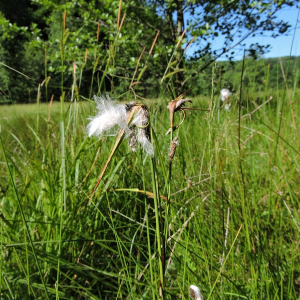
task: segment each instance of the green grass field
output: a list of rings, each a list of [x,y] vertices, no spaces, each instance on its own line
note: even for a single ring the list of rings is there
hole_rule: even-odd
[[[116,151],[93,198],[91,205],[87,205],[99,175],[111,151],[117,137],[88,138],[86,132],[87,118],[94,115],[94,104],[90,102],[54,103],[50,109],[47,104],[0,107],[1,136],[2,140],[0,156],[1,238],[0,299],[158,299],[161,285],[165,299],[190,299],[189,286],[193,284],[199,287],[205,299],[300,299],[300,283],[299,210],[300,177],[299,98],[291,104],[283,92],[267,102],[269,94],[259,106],[254,104],[255,94],[240,101],[239,96],[234,94],[230,113],[218,106],[218,96],[208,99],[196,98],[188,107],[200,107],[209,111],[187,111],[185,122],[173,133],[180,141],[171,167],[168,156],[170,137],[164,135],[169,127],[169,116],[165,100],[149,103],[155,155],[152,159],[142,151],[132,152],[125,138]],[[179,124],[182,114],[176,113],[175,124]]]

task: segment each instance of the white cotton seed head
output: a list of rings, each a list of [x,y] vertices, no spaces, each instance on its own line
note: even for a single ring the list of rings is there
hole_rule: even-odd
[[[199,300],[203,300],[203,297],[201,293],[199,288],[197,286],[193,285],[191,285],[190,288],[190,296],[192,299]]]
[[[140,144],[142,148],[148,155],[153,156],[154,154],[154,150],[152,145],[148,138],[147,134],[145,129],[141,128],[138,128],[137,130],[137,134],[136,136],[137,140]]]
[[[87,127],[89,137],[94,136],[100,137],[104,135],[109,136],[115,135],[119,133],[121,128],[125,130],[125,136],[129,138],[129,145],[134,152],[136,149],[136,141],[140,144],[142,148],[148,155],[153,156],[154,152],[153,146],[149,140],[148,130],[149,122],[149,114],[146,107],[138,105],[139,107],[130,124],[127,124],[129,115],[134,106],[138,106],[133,102],[126,104],[119,104],[114,101],[108,96],[102,96],[98,97],[94,97],[96,104],[97,115],[95,117],[89,118],[90,121]]]
[[[222,89],[220,93],[221,99],[223,101],[227,100],[232,94],[229,89]]]
[[[127,112],[124,104],[118,104],[111,100],[110,96],[102,96],[98,97],[94,97],[96,104],[97,114],[94,118],[89,118],[90,122],[87,126],[87,129],[89,137],[94,135],[100,137],[105,134],[106,135],[116,135],[118,132],[115,127],[117,126],[122,129],[126,129],[125,130],[128,135],[128,129],[126,121],[127,121]]]
[[[149,114],[146,108],[144,107],[140,107],[134,116],[132,121],[131,124],[133,126],[144,127],[148,125],[149,123]]]
[[[146,108],[144,107],[140,107],[133,118],[132,123],[131,121],[131,126],[135,126],[137,127],[137,131],[136,138],[138,142],[141,146],[143,150],[147,153],[147,155],[153,156],[154,154],[154,150],[147,133],[147,128],[149,125],[149,114]]]

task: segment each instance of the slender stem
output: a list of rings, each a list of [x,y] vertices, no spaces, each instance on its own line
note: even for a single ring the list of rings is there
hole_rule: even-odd
[[[90,204],[95,193],[97,188],[98,187],[107,168],[116,150],[120,144],[122,140],[125,131],[123,128],[119,133],[117,137],[116,141],[109,156],[107,161],[100,174],[97,182],[89,199],[89,201],[87,205],[91,205]],[[140,106],[137,106],[133,107],[127,119],[127,124],[129,124],[134,114],[139,107]]]
[[[159,258],[160,283],[160,287],[159,294],[163,300],[164,283],[164,279],[163,264],[164,257],[162,257],[162,251],[161,234],[163,234],[160,229],[160,220],[161,212],[160,214],[161,206],[158,202],[159,200],[158,193],[158,189],[156,173],[155,157],[154,156],[151,160],[151,174],[153,190],[154,200],[155,211],[156,229],[156,234],[157,246]],[[153,144],[153,136],[152,127],[150,127],[150,133],[151,141]]]
[[[42,281],[42,284],[44,288],[46,294],[46,298],[49,299],[48,291],[44,280],[44,276],[42,274],[41,268],[36,255],[32,239],[30,233],[30,232],[25,216],[19,197],[14,180],[13,179],[11,169],[10,169],[3,143],[2,138],[0,133],[0,140],[1,146],[5,160],[11,181],[12,185],[17,201],[18,205],[25,227],[26,232],[28,236],[29,242],[31,246],[33,255],[38,269],[38,272]]]

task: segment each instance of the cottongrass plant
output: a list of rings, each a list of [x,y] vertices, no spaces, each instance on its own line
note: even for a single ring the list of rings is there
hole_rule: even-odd
[[[220,95],[221,100],[226,104],[224,104],[224,108],[226,111],[230,111],[231,105],[231,103],[229,103],[230,98],[232,94],[229,89],[228,89],[225,88],[221,90]]]
[[[195,285],[191,285],[190,288],[190,297],[195,300],[204,300],[199,288]]]
[[[96,103],[97,114],[95,117],[89,118],[90,122],[87,126],[87,129],[89,137],[96,136],[100,138],[105,135],[108,136],[115,136],[120,133],[121,130],[124,130],[125,135],[129,140],[129,144],[133,152],[136,151],[136,141],[139,143],[147,155],[153,156],[154,152],[153,147],[149,139],[149,131],[147,130],[149,123],[149,114],[145,105],[139,104],[132,102],[128,104],[121,104],[114,101],[108,96],[93,97]],[[130,114],[134,108],[137,108],[134,116],[130,118]]]
[[[120,104],[113,100],[108,96],[101,96],[99,97],[94,97],[96,104],[97,115],[95,117],[89,118],[90,122],[87,126],[87,129],[89,137],[96,136],[100,138],[105,135],[109,136],[113,136],[117,135],[117,138],[106,163],[100,174],[97,182],[89,199],[88,205],[90,204],[98,186],[99,185],[106,170],[115,152],[122,140],[124,135],[129,139],[129,145],[132,151],[136,151],[136,142],[138,142],[147,155],[154,156],[154,150],[149,138],[150,138],[149,131],[149,114],[146,106],[143,104],[132,102],[125,104]]]

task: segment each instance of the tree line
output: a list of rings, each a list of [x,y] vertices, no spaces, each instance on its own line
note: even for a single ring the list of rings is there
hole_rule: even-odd
[[[0,2],[0,103],[20,103],[35,102],[38,96],[40,101],[49,101],[52,97],[57,100],[64,94],[68,101],[75,97],[89,98],[96,94],[109,92],[119,97],[128,97],[128,92],[139,98],[154,98],[164,93],[170,97],[174,97],[193,86],[192,94],[209,93],[212,75],[217,85],[238,88],[240,62],[234,62],[235,45],[243,46],[246,37],[269,33],[274,37],[288,32],[291,25],[276,18],[276,13],[288,6],[297,5],[299,1],[253,1],[151,0],[94,0],[90,1],[78,0],[12,0]],[[276,62],[259,59],[257,64],[249,64],[247,74],[250,86],[254,81],[262,86],[267,79],[270,88],[278,78],[278,66]],[[247,50],[247,59],[258,58],[268,50],[266,45],[252,44]],[[213,49],[212,42],[222,36],[225,43],[221,49]],[[222,55],[228,57],[228,62],[215,62]],[[192,45],[195,50],[191,56],[187,56],[186,51]],[[295,66],[288,70],[295,74]],[[295,57],[292,62],[298,61]]]

